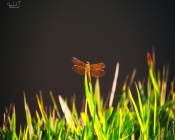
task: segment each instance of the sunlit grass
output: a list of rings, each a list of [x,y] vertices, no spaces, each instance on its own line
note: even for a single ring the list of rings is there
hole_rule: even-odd
[[[147,53],[148,65],[148,75],[147,82],[140,82],[142,81],[135,82],[133,79],[136,71],[134,69],[129,85],[127,79],[124,83],[120,99],[117,105],[113,106],[114,97],[119,68],[119,64],[117,64],[112,93],[108,102],[109,106],[105,107],[105,102],[100,93],[100,83],[98,78],[93,89],[92,83],[88,79],[85,73],[84,80],[85,96],[84,111],[77,113],[75,98],[74,96],[71,109],[68,105],[67,100],[60,95],[58,95],[58,99],[54,98],[52,92],[49,93],[53,103],[53,107],[46,111],[41,92],[36,97],[39,109],[36,112],[35,116],[31,116],[30,109],[24,92],[24,103],[26,118],[26,124],[20,128],[19,134],[16,130],[16,114],[15,105],[11,103],[10,107],[5,109],[3,126],[0,127],[0,139],[5,140],[52,140],[50,139],[59,140],[87,140],[91,139],[106,140],[149,140],[157,139],[166,140],[175,140],[175,98],[174,83],[175,79],[171,77],[171,89],[167,90],[168,79],[169,65],[163,67],[162,74],[159,70],[158,73],[155,68],[155,53],[151,54]],[[133,98],[133,92],[130,87],[132,82],[136,89],[137,96],[137,100]],[[57,100],[59,101],[61,108],[58,107]],[[60,111],[61,109],[64,115],[62,117]]]

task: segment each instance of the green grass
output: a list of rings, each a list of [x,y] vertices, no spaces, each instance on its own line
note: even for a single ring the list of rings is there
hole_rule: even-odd
[[[86,96],[84,108],[84,112],[77,113],[75,99],[74,97],[71,109],[67,104],[67,100],[60,95],[58,97],[61,108],[64,115],[60,116],[60,111],[51,91],[50,96],[53,103],[53,107],[46,111],[44,103],[43,104],[42,94],[36,95],[39,110],[36,110],[36,116],[31,116],[30,110],[24,93],[24,104],[26,116],[26,123],[22,128],[21,126],[18,134],[16,130],[16,117],[15,105],[11,104],[9,108],[5,110],[3,126],[0,129],[0,139],[5,140],[71,140],[91,140],[95,139],[102,140],[169,140],[175,140],[175,98],[174,83],[175,79],[172,78],[171,89],[167,90],[169,65],[163,67],[162,73],[155,70],[155,63],[153,58],[155,54],[151,56],[148,52],[147,56],[148,60],[148,79],[144,82],[133,82],[136,89],[137,100],[133,98],[133,94],[130,87],[134,78],[131,78],[129,85],[127,79],[124,83],[120,99],[117,105],[113,106],[114,95],[117,78],[114,78],[114,83],[110,101],[109,106],[106,106],[105,102],[100,94],[100,88],[99,79],[97,79],[93,90],[92,83],[88,81],[87,75],[85,73],[84,80],[85,96]],[[116,73],[118,74],[119,63],[117,64]],[[132,74],[135,75],[135,70]]]

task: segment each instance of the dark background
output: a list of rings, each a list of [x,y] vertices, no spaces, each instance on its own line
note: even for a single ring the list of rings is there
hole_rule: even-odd
[[[49,94],[51,89],[58,103],[58,93],[69,100],[76,93],[76,101],[79,112],[80,111],[82,99],[84,95],[83,78],[72,71],[72,57],[74,56],[83,61],[88,61],[92,63],[103,62],[106,64],[105,71],[107,72],[105,77],[100,78],[101,93],[105,99],[112,86],[116,63],[120,62],[120,69],[115,101],[121,93],[122,85],[127,75],[131,75],[134,68],[137,68],[135,81],[146,79],[148,72],[146,53],[151,52],[154,45],[156,56],[156,67],[161,70],[164,64],[170,63],[170,72],[169,81],[173,79],[175,70],[174,63],[175,27],[174,4],[166,1],[158,2],[147,1],[143,2],[119,1],[121,2],[83,1],[52,1],[48,2],[42,1],[27,1],[21,0],[20,8],[16,9],[8,8],[7,3],[12,1],[1,0],[0,6],[1,10],[0,20],[1,24],[0,29],[0,44],[1,48],[0,55],[1,72],[0,99],[0,124],[2,127],[3,114],[5,107],[12,103],[16,104],[17,118],[17,123],[25,123],[25,118],[23,96],[24,90],[27,97],[27,101],[33,115],[37,107],[36,94],[40,90],[42,91],[45,105],[53,106]]]

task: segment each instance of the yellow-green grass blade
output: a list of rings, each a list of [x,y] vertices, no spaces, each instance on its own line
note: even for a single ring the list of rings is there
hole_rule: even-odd
[[[34,133],[32,122],[32,119],[30,111],[27,103],[25,93],[24,94],[24,104],[26,116],[28,129],[29,133],[29,139],[31,139],[33,137]]]
[[[61,117],[59,112],[58,107],[56,103],[55,99],[52,92],[50,90],[50,96],[52,100],[54,107],[54,108],[56,111],[59,119]]]
[[[86,97],[88,104],[90,113],[93,120],[95,131],[97,135],[98,139],[102,140],[105,139],[103,132],[102,134],[102,129],[98,116],[97,118],[96,107],[96,103],[94,97],[94,95],[92,91],[92,83],[88,81],[87,76],[87,74],[85,74],[84,83],[85,87],[85,91]],[[89,83],[89,88],[88,86]]]
[[[144,140],[147,140],[147,137],[145,133],[145,127],[141,119],[138,109],[134,100],[131,93],[130,89],[128,90],[129,96],[130,98],[135,110],[135,112],[137,116],[138,121],[140,125],[141,130]]]
[[[143,124],[145,124],[144,116],[145,116],[143,109],[143,105],[140,94],[137,84],[135,83],[137,93],[138,97],[139,106],[140,114]]]
[[[40,112],[42,116],[42,118],[45,124],[46,124],[46,123],[48,119],[46,112],[45,113],[42,97],[40,100],[37,94],[36,96],[37,100],[40,111]]]

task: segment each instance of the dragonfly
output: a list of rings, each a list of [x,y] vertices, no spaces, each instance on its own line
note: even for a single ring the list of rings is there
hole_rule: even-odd
[[[97,78],[101,77],[105,75],[105,71],[102,69],[106,66],[105,65],[103,62],[94,64],[90,64],[87,60],[87,63],[86,63],[82,61],[81,61],[75,57],[72,58],[73,64],[74,64],[72,68],[74,72],[78,73],[79,75],[83,75],[87,74],[89,82],[90,80],[91,82],[91,76]]]

